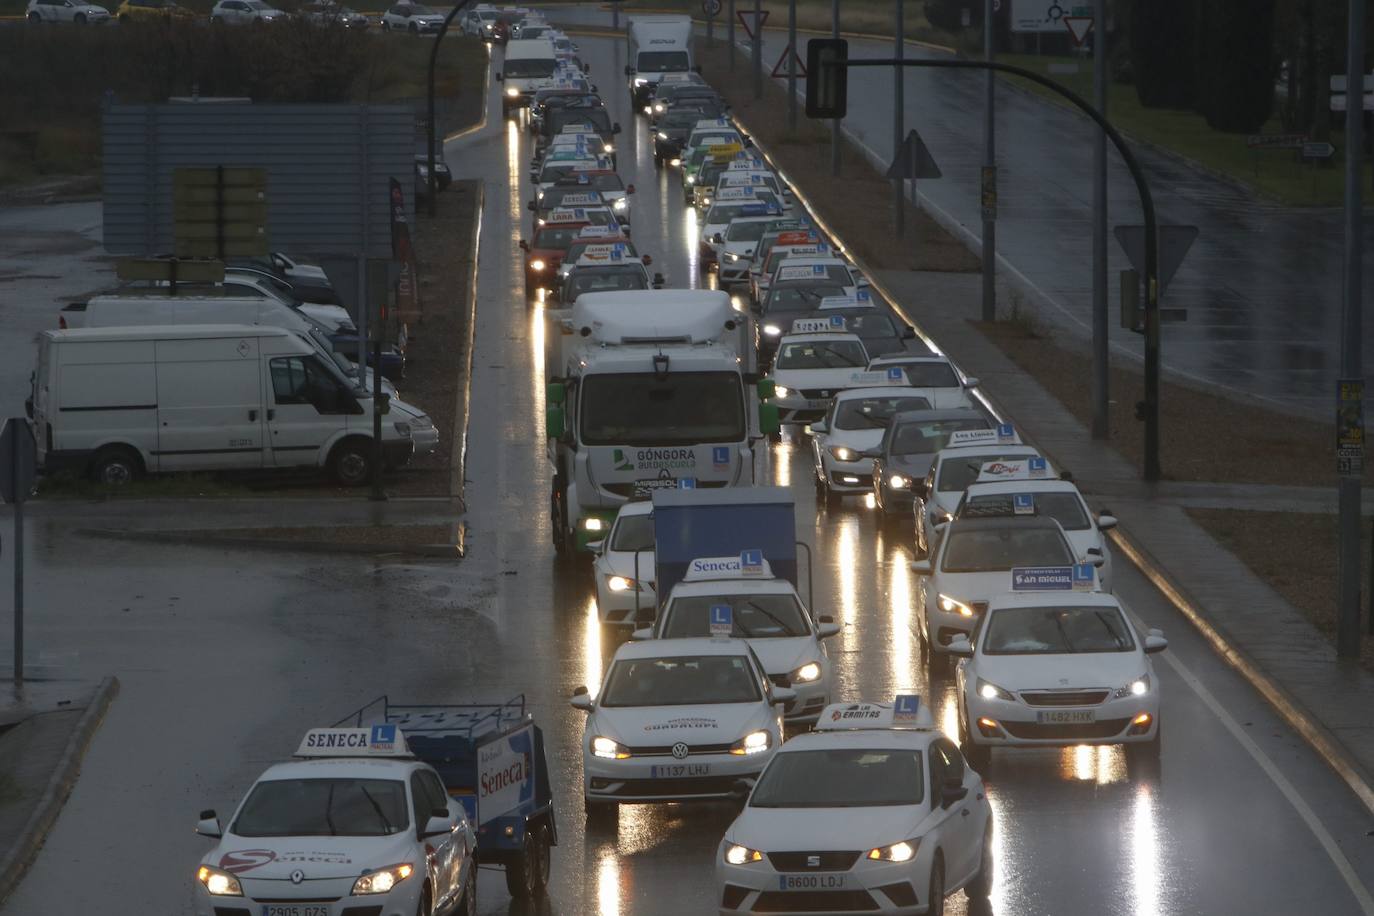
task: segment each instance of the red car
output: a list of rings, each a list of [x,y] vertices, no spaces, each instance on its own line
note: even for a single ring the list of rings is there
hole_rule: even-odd
[[[557,221],[551,220],[537,227],[532,240],[521,239],[519,244],[524,253],[525,296],[527,303],[537,300],[540,291],[552,292],[558,285],[558,272],[570,246],[578,237],[582,229],[591,225],[588,220],[574,221]]]

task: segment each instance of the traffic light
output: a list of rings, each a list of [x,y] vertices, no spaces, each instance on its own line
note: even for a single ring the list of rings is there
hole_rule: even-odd
[[[807,48],[806,83],[806,113],[808,118],[827,119],[844,117],[847,109],[847,67],[843,65],[847,59],[848,42],[844,39],[810,39]]]

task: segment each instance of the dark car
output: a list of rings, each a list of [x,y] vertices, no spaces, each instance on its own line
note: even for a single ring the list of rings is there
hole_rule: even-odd
[[[694,98],[688,103],[679,106],[675,105],[651,130],[654,140],[654,154],[655,164],[660,166],[679,157],[688,137],[698,121],[724,117],[727,110],[722,106]]]
[[[227,273],[239,273],[254,276],[264,280],[280,293],[307,303],[334,305],[341,305],[338,295],[326,279],[312,282],[309,278],[293,277],[289,278],[268,259],[242,259],[230,258],[225,261]]]
[[[756,325],[758,332],[759,363],[762,368],[769,363],[777,349],[780,337],[790,332],[793,321],[800,318],[815,317],[817,308],[824,298],[844,295],[847,288],[838,284],[824,283],[808,284],[789,283],[776,285],[765,298],[758,310],[760,318]]]
[[[536,156],[541,155],[542,150],[567,126],[580,126],[589,131],[596,134],[603,144],[603,148],[600,152],[611,156],[613,168],[616,161],[613,136],[621,132],[621,125],[617,122],[613,122],[604,107],[567,106],[547,110],[538,136]]]
[[[886,428],[880,445],[864,455],[873,458],[873,485],[876,504],[884,519],[911,514],[913,508],[912,485],[927,476],[938,452],[946,446],[952,433],[963,430],[995,429],[994,420],[975,408],[953,408],[910,411],[894,415]]]
[[[892,354],[899,354],[906,351],[906,341],[916,339],[914,327],[897,322],[885,308],[871,306],[851,308],[827,308],[805,317],[825,317],[840,315],[845,318],[848,329],[861,338],[871,358]]]

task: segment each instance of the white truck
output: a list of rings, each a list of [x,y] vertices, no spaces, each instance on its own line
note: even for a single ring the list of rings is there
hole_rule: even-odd
[[[776,406],[765,402],[773,395],[771,382],[758,380],[749,315],[735,310],[725,292],[707,290],[652,290],[583,294],[571,308],[549,313],[546,352],[548,454],[554,468],[550,507],[555,548],[565,556],[603,538],[621,505],[664,488],[717,488],[754,484],[754,442],[779,430]]]
[[[690,15],[657,15],[653,16],[637,16],[630,19],[627,26],[628,62],[624,70],[628,79],[632,111],[642,111],[664,74],[689,72],[694,69],[690,48],[692,25]]]

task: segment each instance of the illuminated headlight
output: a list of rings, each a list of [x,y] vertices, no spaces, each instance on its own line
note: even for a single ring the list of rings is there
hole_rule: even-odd
[[[894,489],[904,489],[910,486],[910,479],[898,474],[893,474],[888,477],[888,485]]]
[[[598,758],[609,759],[626,759],[631,756],[628,749],[611,739],[600,736],[594,736],[591,742],[592,754]]]
[[[979,677],[976,681],[976,689],[978,693],[983,699],[990,700],[997,699],[1009,701],[1013,701],[1015,698],[1010,692],[1003,688],[985,680]]]
[[[839,461],[848,462],[853,461],[857,457],[854,451],[849,448],[842,446],[834,446],[829,449],[831,456]]]
[[[635,78],[634,81],[634,86],[638,88],[638,87],[642,87],[648,84],[648,80],[641,78]]]
[[[653,107],[654,111],[661,113],[665,111],[665,105],[662,103],[656,103]]]
[[[818,663],[814,662],[810,662],[801,666],[789,675],[789,680],[794,683],[809,683],[817,681],[821,676],[821,669]]]
[[[703,205],[708,208],[711,204],[711,198],[708,196],[703,199]]]
[[[656,135],[658,139],[667,141],[669,138],[665,132],[659,131]]]
[[[545,270],[546,266],[547,266],[545,261],[541,259],[535,259],[530,262],[530,269],[537,272]]]
[[[398,422],[394,424],[396,432],[403,438],[411,438],[411,427],[409,423],[405,422]]]
[[[213,896],[242,896],[242,889],[239,881],[234,875],[206,866],[201,866],[197,873],[197,878],[205,887],[208,893]]]
[[[607,143],[603,145],[603,152],[608,154],[614,152],[614,148],[613,144]]]
[[[737,262],[741,260],[741,256],[737,254],[728,252],[724,256],[726,260],[732,263]]]
[[[727,847],[724,858],[728,864],[737,865],[743,865],[748,863],[762,861],[763,856],[760,852],[741,845],[733,844]]]
[[[408,877],[413,873],[413,866],[409,864],[399,864],[380,869],[361,876],[355,881],[351,895],[368,895],[388,893],[399,883]]]
[[[730,750],[731,755],[746,756],[766,751],[771,745],[771,736],[769,732],[760,730],[748,734],[735,743]]]
[[[789,396],[793,393],[791,389],[780,385],[775,385],[775,394],[777,397],[784,398]]]
[[[957,599],[942,593],[938,595],[938,600],[941,610],[947,613],[957,613],[965,617],[974,617],[975,613],[971,606]]]
[[[583,530],[590,532],[601,532],[604,528],[604,524],[603,520],[597,517],[588,517],[581,520],[581,526]]]
[[[510,87],[505,90],[505,94],[509,97],[514,98],[520,96],[520,90],[514,87]]]
[[[1115,697],[1120,698],[1128,696],[1142,696],[1150,690],[1151,683],[1149,675],[1146,674],[1128,684],[1116,689],[1114,693]]]
[[[896,862],[907,862],[913,858],[919,845],[919,840],[897,842],[887,847],[876,848],[869,851],[866,857],[871,860],[876,860]]]
[[[607,582],[607,588],[613,592],[623,592],[633,589],[638,591],[638,585],[634,579],[616,575],[608,577]]]
[[[624,198],[618,198],[613,203],[613,209],[620,211],[624,211],[627,207],[627,200]]]
[[[763,330],[766,335],[771,336],[778,336],[782,333],[782,329],[776,325],[769,324],[764,326]]]
[[[681,159],[675,158],[669,161],[670,166],[677,167],[681,165]]]
[[[690,175],[686,177],[686,182],[689,184],[695,184],[696,179],[695,176]]]

